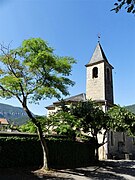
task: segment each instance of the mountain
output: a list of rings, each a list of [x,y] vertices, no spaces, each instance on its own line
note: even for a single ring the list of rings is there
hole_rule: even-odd
[[[24,108],[18,107],[16,107],[9,105],[1,103],[0,104],[0,118],[5,118],[7,119],[9,123],[13,123],[17,125],[21,125],[23,124],[29,119],[27,115],[23,109]]]
[[[125,108],[134,113],[135,113],[135,104],[127,106],[125,106]]]
[[[24,108],[18,107],[16,107],[9,105],[1,103],[0,104],[0,118],[6,118],[11,125],[12,123],[17,125],[21,125],[27,122],[28,118],[29,119],[27,115],[23,109]],[[125,106],[125,108],[134,113],[135,113],[135,104],[127,106]]]

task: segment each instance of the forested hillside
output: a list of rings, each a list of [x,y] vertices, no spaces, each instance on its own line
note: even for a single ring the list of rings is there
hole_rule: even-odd
[[[127,106],[124,107],[129,110],[134,113],[135,113],[135,104]]]
[[[17,125],[21,125],[25,123],[29,118],[28,117],[23,109],[24,108],[19,107],[15,107],[10,105],[0,103],[0,118],[6,118],[9,122],[10,123],[16,124]],[[124,107],[129,110],[134,113],[135,113],[135,104],[127,106]]]
[[[10,105],[0,103],[0,118],[4,118],[3,117],[7,119],[9,122],[9,123],[13,123],[19,125],[24,124],[28,119],[28,117],[23,109],[24,108],[19,107],[15,107]]]

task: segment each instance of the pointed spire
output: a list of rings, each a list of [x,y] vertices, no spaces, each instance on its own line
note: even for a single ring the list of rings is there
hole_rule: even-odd
[[[108,61],[102,48],[100,44],[99,39],[98,42],[94,52],[89,62],[86,66],[90,66],[89,65],[97,63],[101,61],[105,61],[108,62]]]

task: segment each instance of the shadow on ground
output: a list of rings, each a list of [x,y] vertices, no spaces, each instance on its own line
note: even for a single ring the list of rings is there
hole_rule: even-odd
[[[0,180],[37,180],[41,179],[54,180],[73,180],[73,178],[59,177],[58,177],[56,173],[53,172],[49,173],[44,173],[46,174],[40,173],[34,173],[35,169],[31,169],[15,168],[6,168],[2,169],[1,167],[0,172]]]
[[[135,179],[135,161],[130,161],[118,160],[120,161],[113,160],[107,161],[101,161],[98,166],[89,167],[85,168],[78,168],[70,170],[64,170],[61,172],[66,173],[67,173],[75,175],[82,177],[86,177],[91,179],[95,179],[102,180],[100,179],[104,180],[102,179],[108,180],[113,179],[118,180],[116,179],[120,180],[131,179],[129,178]]]
[[[82,168],[71,169],[67,169],[61,170],[51,171],[47,173],[40,170],[39,171],[35,171],[35,169],[25,169],[19,168],[13,169],[7,168],[9,169],[0,169],[0,180],[32,180],[37,179],[60,180],[87,180],[91,179],[100,180],[118,180],[135,179],[135,161],[124,161],[118,160],[120,161],[114,160],[110,161],[106,160],[108,161],[102,161],[97,165],[99,166],[94,166]]]

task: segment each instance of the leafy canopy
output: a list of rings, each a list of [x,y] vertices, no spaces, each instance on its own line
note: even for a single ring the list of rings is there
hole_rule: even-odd
[[[133,13],[134,15],[135,11],[135,0],[117,0],[117,1],[114,5],[116,6],[111,10],[114,10],[116,13],[120,11],[122,9],[123,5],[128,13]]]
[[[28,107],[27,103],[30,102],[37,103],[40,99],[50,98],[54,97],[59,98],[63,95],[69,95],[68,88],[69,85],[74,85],[74,82],[69,79],[68,76],[71,75],[72,64],[75,63],[75,59],[68,57],[61,57],[54,54],[54,50],[43,40],[39,38],[31,38],[33,39],[24,40],[22,44],[19,48],[11,50],[9,48],[2,45],[1,44],[0,49],[2,53],[0,57],[0,97],[9,98],[14,97],[18,99],[28,116],[34,124],[36,126],[42,147],[44,157],[43,158],[43,168],[47,169],[49,168],[48,159],[48,148],[45,140],[43,137],[43,133],[42,128],[40,123],[32,113]],[[30,124],[28,128],[32,125]],[[33,129],[30,130],[33,131]]]
[[[61,57],[54,54],[54,50],[49,46],[47,42],[39,38],[31,38],[33,39],[24,40],[22,44],[19,48],[11,50],[7,47],[1,46],[1,50],[2,54],[0,57],[0,96],[8,98],[16,96],[21,103],[23,97],[23,100],[27,99],[31,102],[36,102],[47,97],[51,98],[52,97],[60,98],[61,94],[68,95],[68,85],[74,85],[74,82],[70,80],[67,76],[71,75],[72,66],[75,62],[74,58],[68,57]]]
[[[64,110],[60,110],[56,112],[57,113],[52,114],[48,117],[49,121],[51,121],[53,126],[52,127],[52,131],[57,134],[60,135],[64,135],[71,139],[75,137],[77,133],[76,128],[77,124],[76,120],[73,115],[69,112],[63,111]]]
[[[56,133],[54,134],[64,135],[71,139],[74,139],[75,137],[83,139],[84,132],[97,139],[97,136],[99,133],[103,135],[103,143],[101,143],[101,145],[105,143],[105,141],[106,133],[111,129],[115,131],[126,132],[130,135],[135,135],[135,114],[124,108],[119,106],[114,106],[111,108],[105,113],[103,112],[101,107],[98,104],[91,100],[83,102],[80,102],[76,104],[72,104],[67,106],[65,101],[63,99],[60,104],[60,109],[56,112],[49,115],[49,117],[37,117],[38,122],[40,122],[43,132],[49,134]],[[36,129],[34,124],[30,122],[26,124],[21,126],[19,130],[26,132],[36,132]]]
[[[51,122],[50,119],[45,116],[36,116],[37,123],[38,122],[39,122],[41,126],[43,132],[47,134],[50,134],[50,130],[52,130],[53,124],[52,120]],[[20,126],[19,127],[19,131],[23,132],[36,133],[37,133],[37,129],[35,125],[32,121],[28,120],[26,123]]]
[[[111,108],[107,112],[110,117],[109,125],[111,129],[113,129],[115,131],[127,132],[130,135],[135,135],[135,114],[126,109],[126,108],[118,106],[115,106]]]
[[[77,106],[73,106],[71,110],[71,112],[76,118],[76,120],[80,119],[80,128],[82,128],[84,132],[89,132],[94,136],[92,137],[97,136],[98,133],[101,133],[101,130],[104,129],[108,129],[107,125],[108,119],[108,117],[106,115],[99,106],[99,105],[94,102],[94,101],[89,100],[84,102],[79,102]]]
[[[19,127],[19,131],[23,132],[36,133],[37,133],[37,129],[35,125],[30,121],[27,121],[27,122]]]

